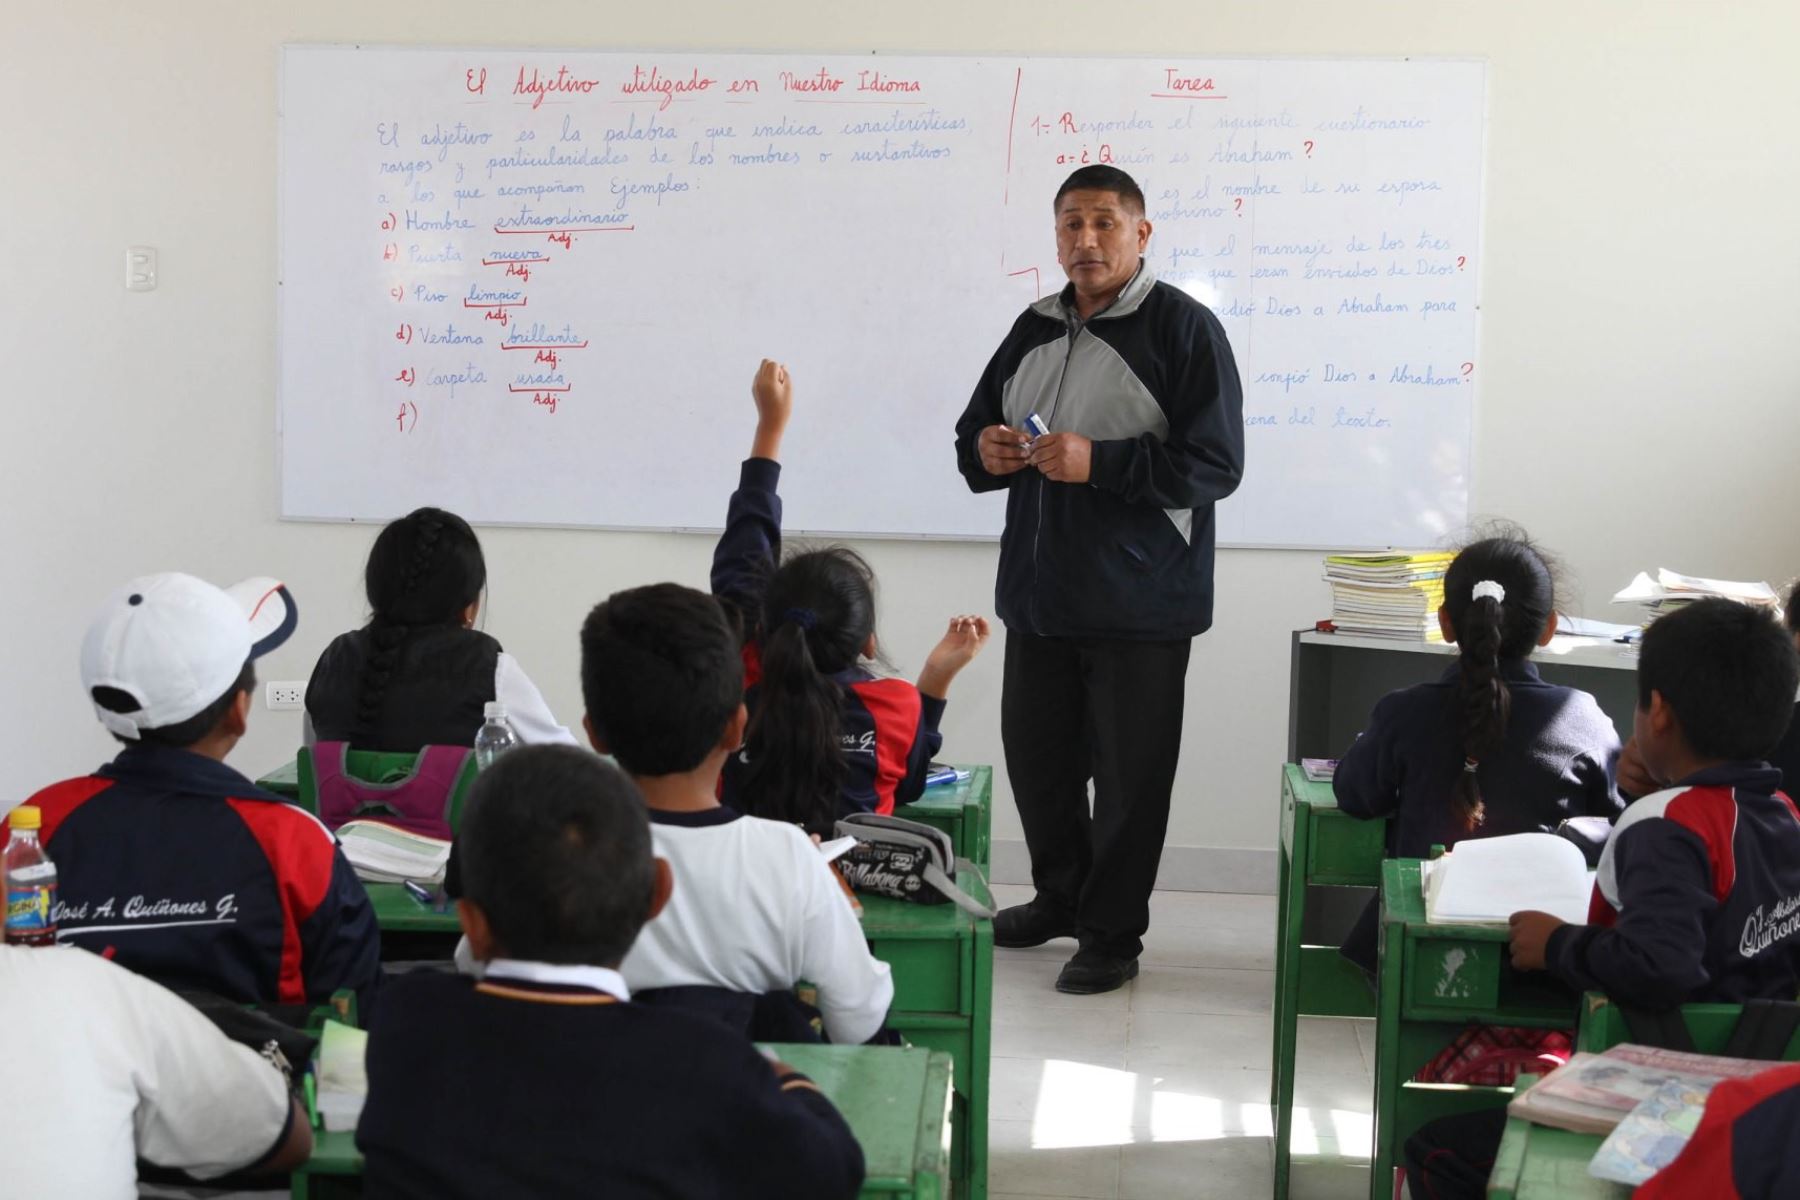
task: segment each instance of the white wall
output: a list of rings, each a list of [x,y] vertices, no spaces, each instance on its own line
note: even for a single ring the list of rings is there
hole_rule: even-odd
[[[111,753],[77,686],[77,643],[91,609],[108,588],[137,573],[179,567],[222,582],[256,572],[285,577],[304,613],[300,635],[262,667],[265,678],[304,678],[323,643],[363,618],[358,576],[372,530],[276,520],[273,422],[275,67],[282,41],[857,51],[1485,56],[1491,63],[1481,396],[1476,432],[1476,509],[1518,519],[1575,566],[1591,613],[1637,569],[1663,564],[1702,574],[1784,580],[1800,568],[1791,480],[1800,438],[1800,384],[1793,357],[1794,297],[1799,296],[1800,80],[1790,65],[1800,14],[1791,0],[1698,4],[1355,2],[970,3],[935,0],[879,7],[791,0],[749,5],[667,0],[641,8],[576,1],[498,6],[472,1],[41,2],[6,4],[0,42],[0,405],[1,630],[0,806]],[[1272,880],[1276,771],[1285,743],[1288,632],[1327,611],[1313,553],[1222,552],[1217,625],[1195,652],[1168,873],[1185,883]],[[587,604],[616,588],[667,577],[703,585],[709,545],[702,537],[497,529],[484,532],[493,583],[488,628],[522,659],[566,721],[579,717],[575,631]],[[864,547],[884,582],[883,636],[898,663],[915,667],[948,612],[991,608],[992,546],[875,542]],[[951,757],[998,762],[998,645],[957,684],[945,731]],[[233,762],[253,774],[287,756],[300,739],[297,716],[259,711]],[[122,290],[123,248],[142,242],[162,251],[162,286],[147,295]],[[1017,822],[1003,793],[997,833],[1017,838]]]

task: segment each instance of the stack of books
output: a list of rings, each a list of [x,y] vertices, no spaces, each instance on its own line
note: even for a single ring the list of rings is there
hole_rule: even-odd
[[[1641,571],[1629,585],[1613,597],[1613,603],[1639,605],[1643,611],[1645,626],[1657,617],[1703,598],[1724,598],[1780,613],[1779,596],[1768,583],[1728,581],[1688,576],[1660,567],[1655,576]]]
[[[443,883],[451,846],[449,841],[416,834],[378,820],[364,818],[346,822],[335,831],[345,856],[359,878],[366,882],[397,883],[409,880],[432,885]]]
[[[1331,623],[1340,633],[1405,640],[1443,641],[1436,614],[1443,601],[1443,577],[1455,555],[1447,552],[1389,553],[1333,555],[1326,558],[1324,577],[1334,592]]]

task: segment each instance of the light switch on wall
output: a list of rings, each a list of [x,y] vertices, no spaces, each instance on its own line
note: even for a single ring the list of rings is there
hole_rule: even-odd
[[[131,246],[126,250],[125,285],[129,291],[153,291],[157,285],[158,263],[158,253],[154,247],[144,246]]]

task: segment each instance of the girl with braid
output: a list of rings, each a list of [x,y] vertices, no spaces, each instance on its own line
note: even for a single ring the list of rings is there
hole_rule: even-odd
[[[469,746],[483,722],[484,705],[497,700],[506,707],[507,719],[524,743],[576,743],[569,731],[556,722],[537,688],[494,638],[474,628],[487,576],[480,543],[466,520],[429,506],[389,524],[376,539],[365,570],[365,588],[372,615],[366,627],[338,636],[321,655],[306,692],[309,741],[346,741],[356,749],[411,753],[429,745]]]
[[[1377,703],[1363,732],[1338,763],[1332,785],[1341,810],[1357,818],[1393,818],[1386,848],[1391,857],[1424,858],[1435,844],[1448,847],[1465,838],[1554,830],[1566,819],[1589,815],[1614,820],[1623,807],[1614,782],[1621,746],[1615,727],[1589,693],[1543,682],[1530,659],[1533,650],[1548,643],[1556,628],[1554,578],[1544,557],[1519,530],[1510,527],[1470,544],[1457,555],[1446,574],[1439,620],[1445,641],[1458,647],[1458,658],[1437,681],[1392,692]],[[1341,950],[1368,971],[1375,969],[1377,914],[1373,900]]]

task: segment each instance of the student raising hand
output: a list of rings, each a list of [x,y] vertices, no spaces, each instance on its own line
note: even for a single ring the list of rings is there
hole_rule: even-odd
[[[950,620],[947,631],[928,656],[917,683],[920,693],[941,699],[946,696],[949,685],[958,673],[978,655],[990,636],[990,626],[985,618],[975,615],[959,615]]]
[[[781,439],[792,410],[792,381],[785,365],[765,358],[761,363],[752,384],[752,394],[758,413],[758,424],[751,457],[778,461]]]

